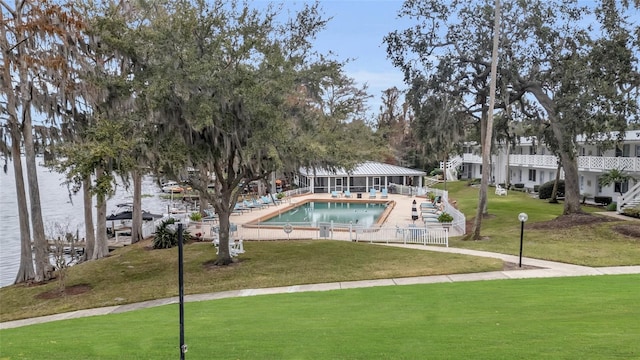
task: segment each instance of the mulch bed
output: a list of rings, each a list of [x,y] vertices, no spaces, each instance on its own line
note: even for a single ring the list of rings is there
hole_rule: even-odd
[[[563,229],[577,226],[590,225],[596,225],[602,223],[614,221],[619,221],[618,219],[585,213],[580,214],[562,215],[550,221],[534,223],[526,226],[530,229]],[[628,224],[621,224],[610,227],[612,230],[629,237],[640,240],[640,223],[630,223]]]

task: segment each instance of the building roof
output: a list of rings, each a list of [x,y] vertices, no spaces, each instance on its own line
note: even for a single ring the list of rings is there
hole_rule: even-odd
[[[335,171],[331,171],[324,169],[315,169],[315,175],[313,169],[305,168],[300,168],[300,173],[305,176],[314,176],[318,177],[335,176],[345,176],[343,177],[352,176],[424,176],[427,174],[423,171],[382,163],[368,161],[356,166],[351,172],[347,173],[347,171],[343,169],[338,169]]]

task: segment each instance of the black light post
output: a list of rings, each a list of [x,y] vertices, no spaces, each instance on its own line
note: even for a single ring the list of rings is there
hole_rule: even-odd
[[[518,216],[519,221],[520,219],[521,225],[520,248],[519,257],[519,267],[522,267],[522,260],[523,244],[524,224],[528,219],[528,215],[525,213],[520,213]]]
[[[178,239],[179,273],[179,320],[180,324],[179,328],[180,346],[180,359],[184,360],[187,347],[184,341],[184,296],[183,261],[183,224],[179,222],[178,227]]]

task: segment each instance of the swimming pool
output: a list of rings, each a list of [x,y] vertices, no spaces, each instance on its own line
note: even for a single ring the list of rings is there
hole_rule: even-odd
[[[288,223],[294,226],[313,227],[318,227],[320,223],[350,224],[369,227],[382,221],[386,210],[390,210],[391,202],[387,201],[368,202],[358,201],[328,201],[311,200],[295,204],[281,212],[271,214],[260,219],[253,225],[281,226]]]

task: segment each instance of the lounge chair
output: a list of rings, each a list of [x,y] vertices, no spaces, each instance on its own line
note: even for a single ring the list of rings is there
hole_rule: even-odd
[[[375,188],[371,188],[370,190],[370,194],[369,198],[376,198],[376,190]]]
[[[351,194],[349,190],[345,190],[344,193],[344,197],[347,198],[351,198]]]
[[[274,204],[270,198],[266,196],[263,196],[259,199],[261,199],[262,203],[268,206],[270,205],[274,205]]]
[[[243,203],[242,203],[244,207],[250,209],[251,212],[253,209],[257,209],[262,207],[246,200],[243,200]]]
[[[257,208],[263,208],[268,206],[269,205],[262,202],[257,199],[254,198],[252,201],[253,205]]]
[[[382,189],[381,194],[381,198],[384,199],[388,198],[388,191],[386,187]]]
[[[337,191],[333,190],[335,191],[331,191],[331,197],[334,198],[338,198],[338,194]]]
[[[499,185],[496,186],[495,194],[499,196],[507,196],[507,190]]]
[[[238,214],[242,214],[246,211],[250,211],[250,209],[245,207],[244,206],[242,203],[236,203],[233,210],[232,211],[232,215],[233,213]]]
[[[205,215],[202,219],[203,222],[207,222],[216,221],[218,220],[218,216],[212,211],[208,209],[205,209],[204,212],[206,216]]]

